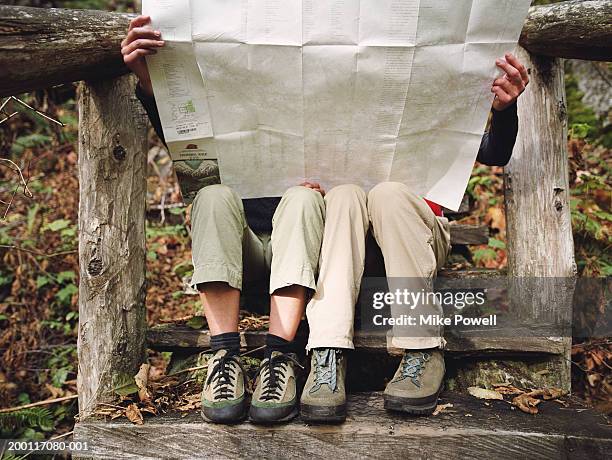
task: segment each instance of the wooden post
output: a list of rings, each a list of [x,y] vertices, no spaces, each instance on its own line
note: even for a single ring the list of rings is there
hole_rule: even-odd
[[[574,277],[576,273],[569,201],[568,157],[567,152],[567,121],[563,63],[561,59],[533,56],[521,48],[517,56],[530,70],[531,83],[519,100],[519,134],[512,158],[505,169],[505,186],[508,244],[508,269],[511,276],[556,277]]]
[[[510,315],[515,323],[527,327],[533,327],[535,336],[545,338],[554,346],[545,354],[531,354],[529,359],[511,359],[481,360],[464,364],[458,373],[460,386],[490,386],[495,383],[510,381],[524,387],[558,387],[569,391],[571,387],[571,313],[576,271],[570,213],[567,146],[567,121],[563,63],[561,59],[532,55],[521,47],[517,55],[530,71],[530,84],[518,101],[519,132],[512,158],[504,170],[505,203],[506,208]]]
[[[128,76],[79,86],[79,171],[80,193],[79,216],[79,254],[80,270],[78,356],[79,360],[78,383],[80,418],[88,417],[99,403],[112,401],[116,396],[115,389],[130,383],[145,359],[146,312],[145,307],[145,206],[146,202],[147,128],[146,116],[134,93],[134,80]]]
[[[531,322],[535,326],[552,323],[558,331],[558,339],[564,343],[565,354],[548,360],[550,383],[569,390],[571,386],[571,365],[570,360],[572,303],[576,273],[570,206],[567,145],[567,110],[564,79],[563,59],[532,55],[522,48],[518,56],[530,70],[531,84],[519,100],[519,135],[512,159],[505,169],[504,179],[507,227],[508,267],[512,305],[523,322]]]

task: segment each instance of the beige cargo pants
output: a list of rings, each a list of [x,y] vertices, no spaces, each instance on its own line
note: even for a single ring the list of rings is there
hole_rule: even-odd
[[[191,213],[192,229],[192,256],[194,268],[191,284],[195,289],[199,283],[214,282],[224,282],[241,291],[244,282],[259,282],[270,272],[269,294],[284,286],[299,285],[314,290],[324,226],[325,212],[325,203],[320,193],[302,186],[291,187],[283,196],[273,216],[271,235],[264,233],[257,234],[248,227],[242,202],[237,193],[227,186],[218,184],[202,188],[195,197]]]
[[[310,331],[307,349],[322,347],[353,348],[353,328],[355,307],[364,271],[366,248],[366,235],[371,226],[371,231],[383,254],[385,270],[389,281],[389,288],[393,291],[393,278],[409,278],[419,284],[422,289],[429,290],[437,271],[445,262],[450,251],[450,236],[447,218],[436,216],[424,200],[410,192],[403,183],[387,182],[376,186],[367,194],[359,187],[352,185],[344,185],[333,188],[326,196],[326,219],[321,256],[319,277],[315,294],[307,306],[307,315]],[[407,336],[404,329],[393,327],[391,345],[398,348],[415,349],[442,347],[444,343],[440,327],[427,327],[417,336]],[[417,306],[415,313],[424,315],[441,313],[441,307],[435,304]],[[396,316],[397,308],[391,305],[391,313]]]

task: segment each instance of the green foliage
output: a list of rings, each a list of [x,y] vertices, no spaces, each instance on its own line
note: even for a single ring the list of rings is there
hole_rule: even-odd
[[[594,150],[585,148],[582,153],[581,162],[584,169],[577,171],[575,180],[571,192],[570,204],[572,223],[576,252],[576,260],[579,272],[583,276],[612,276],[612,254],[610,250],[612,246],[612,214],[610,209],[612,193],[611,179],[612,167],[605,157],[606,153],[601,149]]]
[[[473,258],[477,264],[481,264],[489,261],[493,261],[497,259],[497,254],[495,250],[488,247],[484,248],[481,248],[474,251]]]
[[[591,108],[585,105],[582,101],[584,94],[579,90],[577,79],[572,73],[570,67],[566,66],[565,84],[568,109],[568,120],[570,137],[574,139],[583,139],[591,143],[600,144],[608,148],[612,148],[612,132],[608,129],[604,128],[603,122]]]
[[[75,364],[77,360],[77,353],[76,346],[72,345],[68,346],[55,348],[47,361],[47,365],[49,369],[48,376],[50,378],[52,385],[58,388],[62,387],[70,375],[76,375]],[[47,375],[44,376],[46,380]]]
[[[15,155],[22,154],[26,149],[31,148],[38,147],[46,145],[50,143],[52,139],[49,135],[42,134],[36,133],[23,136],[17,138],[12,145],[11,149],[11,153]]]
[[[488,245],[490,248],[499,249],[506,249],[506,245],[505,242],[502,241],[494,238],[489,238]]]
[[[55,427],[54,415],[49,408],[34,407],[6,413],[0,413],[0,432],[3,438],[30,439],[44,439],[43,432],[47,432],[52,431]]]

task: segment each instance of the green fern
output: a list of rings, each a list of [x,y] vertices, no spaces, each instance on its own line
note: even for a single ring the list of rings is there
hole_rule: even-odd
[[[50,410],[46,408],[39,408],[29,408],[7,413],[0,413],[0,428],[4,431],[14,432],[23,428],[39,428],[45,431],[50,431],[54,429],[54,422],[52,414]]]

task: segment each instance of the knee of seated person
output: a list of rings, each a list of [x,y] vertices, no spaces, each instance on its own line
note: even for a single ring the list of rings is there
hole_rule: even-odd
[[[194,200],[194,206],[201,206],[202,204],[217,205],[221,205],[231,203],[239,203],[240,199],[234,190],[228,186],[223,184],[214,184],[202,188],[198,191]]]
[[[326,201],[352,201],[356,200],[365,199],[366,195],[362,188],[356,185],[352,184],[345,184],[334,187],[326,194]]]
[[[281,202],[290,202],[292,207],[297,205],[305,207],[320,207],[323,203],[323,199],[320,193],[304,186],[295,186],[288,189],[283,196]]]
[[[387,205],[391,205],[398,200],[405,200],[406,196],[410,196],[413,195],[405,184],[398,182],[381,182],[371,189],[368,195],[368,201],[375,202],[386,203]]]

